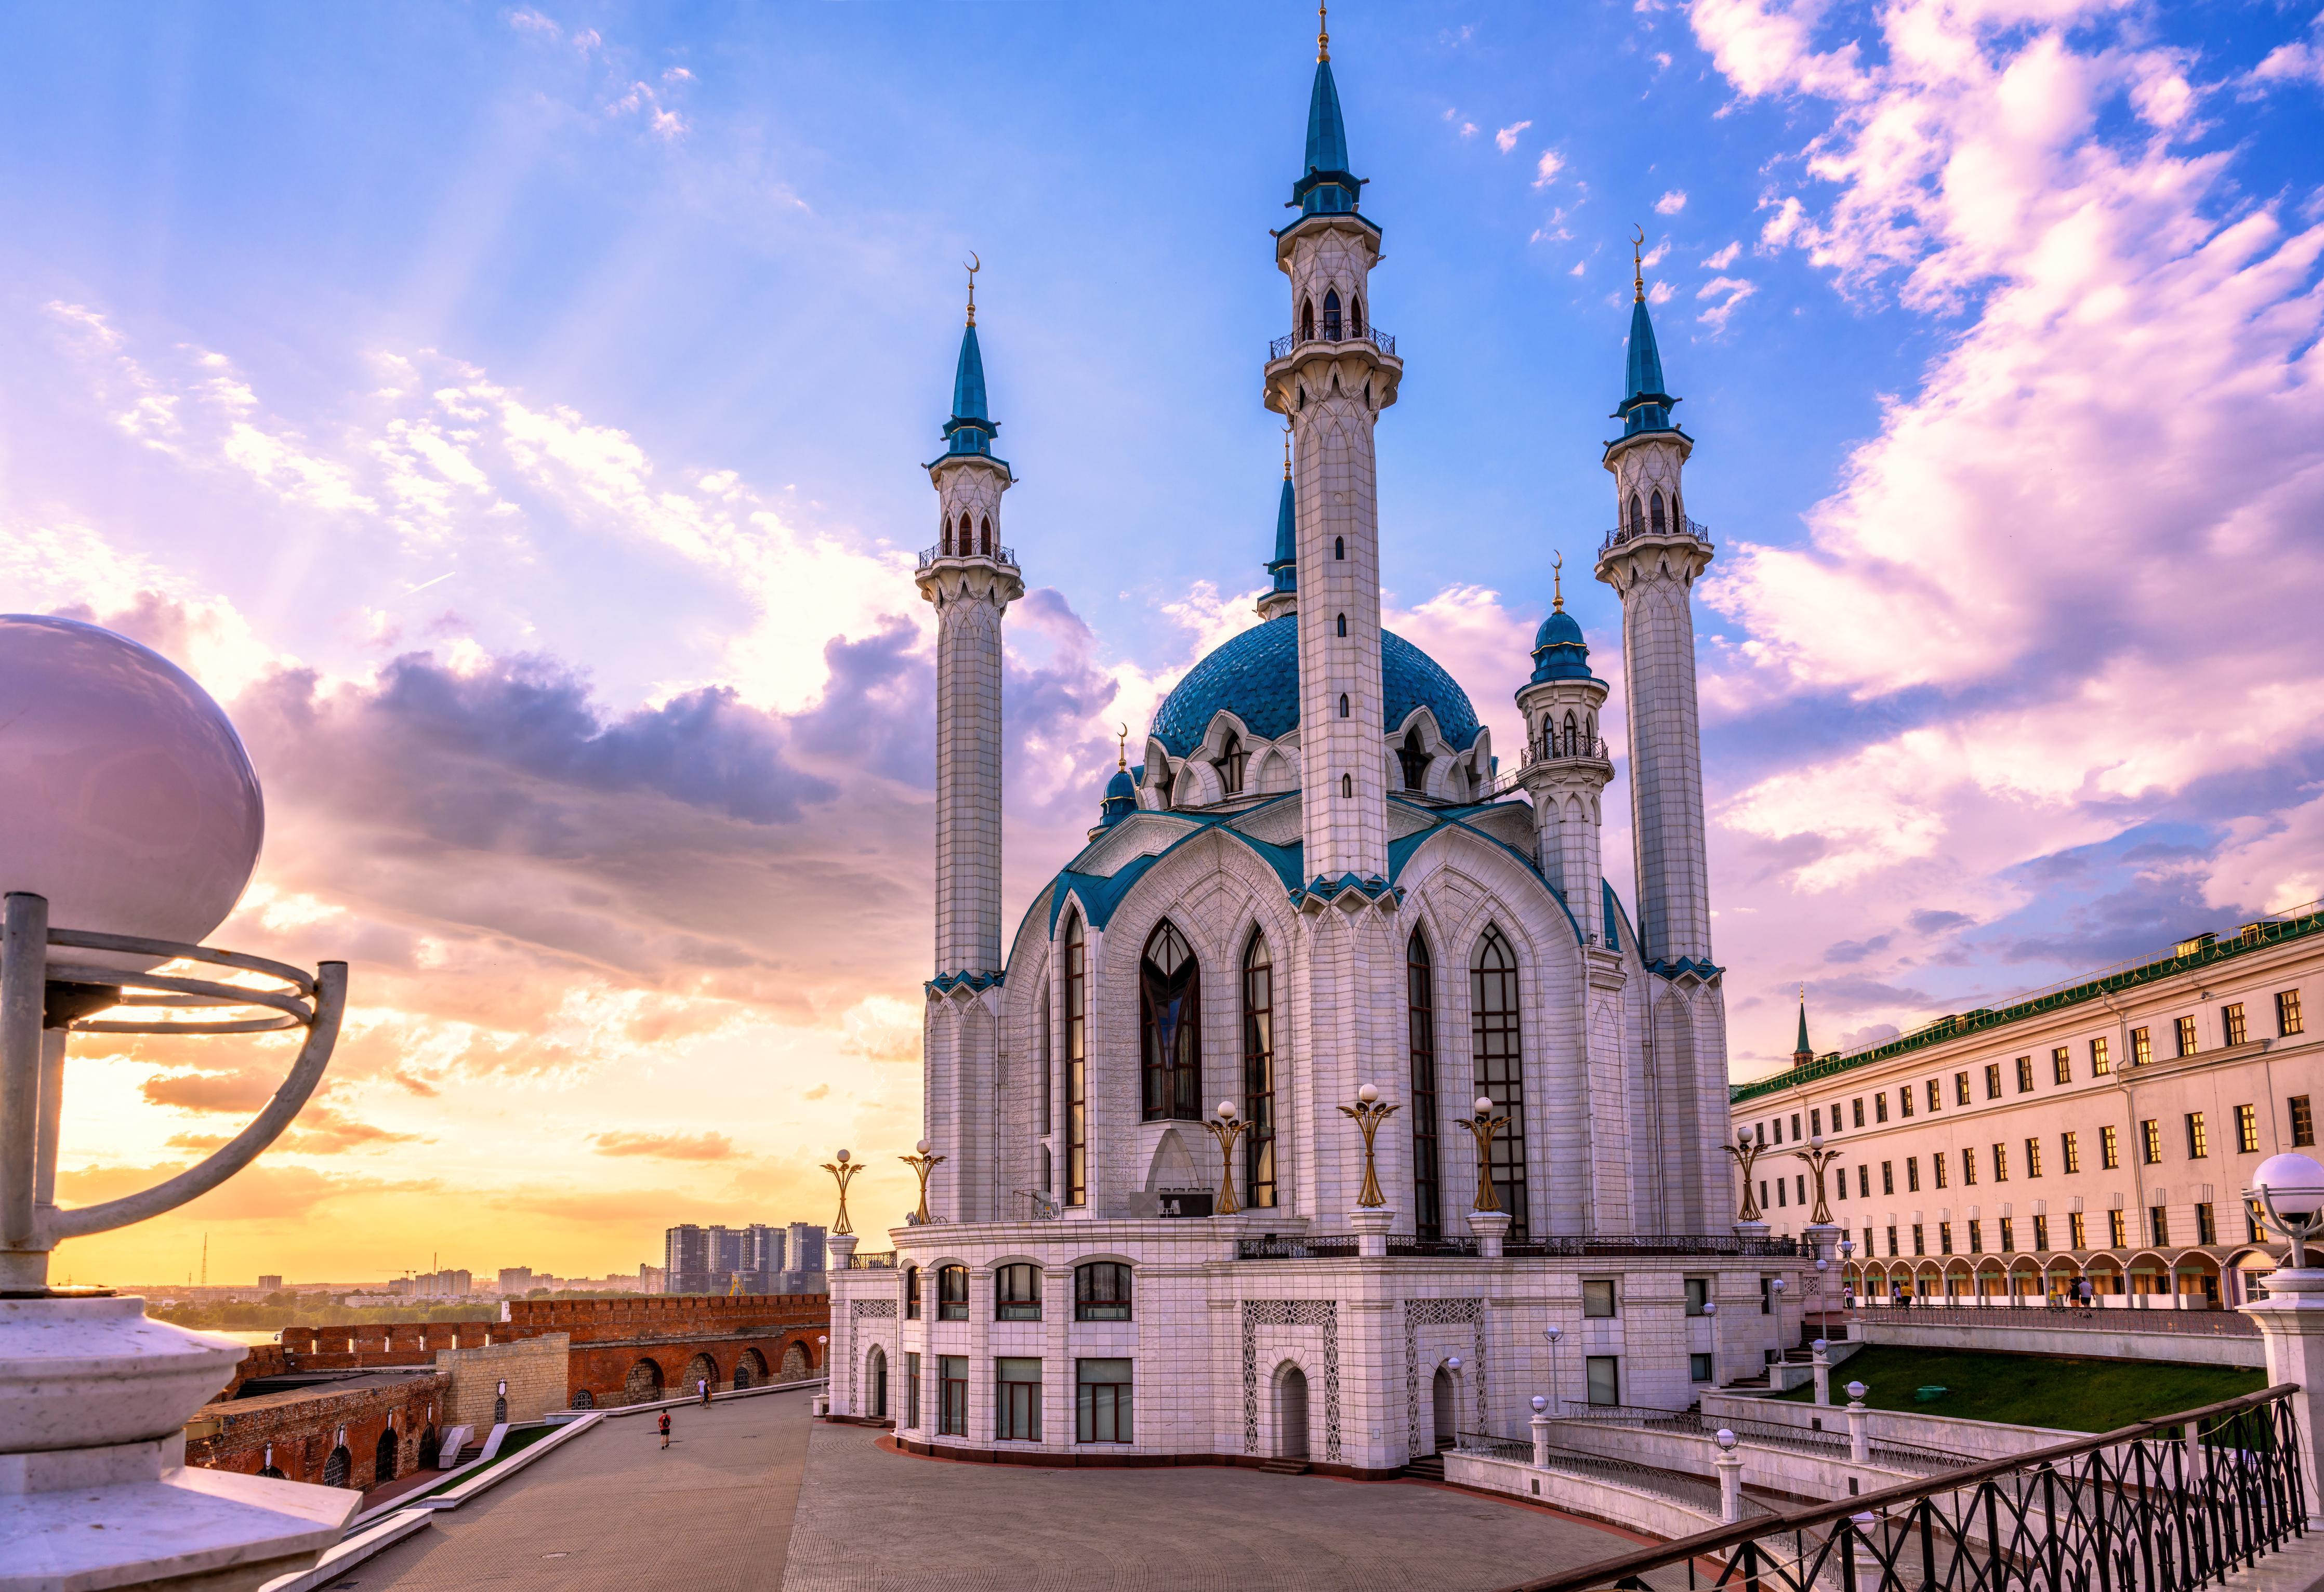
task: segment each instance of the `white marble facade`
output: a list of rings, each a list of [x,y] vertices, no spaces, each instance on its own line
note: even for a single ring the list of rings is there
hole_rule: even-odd
[[[1447,673],[1381,627],[1374,428],[1396,398],[1404,363],[1370,320],[1380,230],[1357,209],[1330,66],[1318,62],[1297,218],[1276,240],[1295,329],[1270,350],[1262,389],[1296,445],[1277,548],[1296,564],[1247,630],[1188,674],[1157,712],[1139,765],[1114,775],[1089,842],[1027,905],[1005,946],[987,906],[1000,866],[999,625],[1020,586],[1013,557],[981,538],[1010,477],[990,455],[981,355],[965,337],[947,455],[930,466],[949,528],[970,512],[980,540],[931,549],[918,579],[940,614],[938,965],[926,989],[926,1134],[943,1158],[928,1184],[934,1223],[892,1229],[893,1250],[833,1262],[834,1413],[896,1422],[915,1442],[1100,1458],[1304,1456],[1319,1465],[1376,1474],[1433,1447],[1440,1425],[1518,1434],[1534,1394],[1678,1408],[1703,1385],[1757,1374],[1768,1351],[1795,1341],[1808,1257],[1734,1232],[1720,971],[1711,958],[1690,600],[1711,544],[1676,509],[1688,439],[1672,425],[1643,300],[1635,308],[1626,436],[1606,449],[1618,507],[1597,570],[1624,598],[1635,823],[1645,922],[1620,903],[1600,871],[1601,792],[1614,775],[1581,630],[1560,609],[1538,639],[1522,767],[1501,777],[1471,702]],[[1506,1215],[1472,1221],[1478,1156],[1465,1120],[1481,1094],[1509,1119],[1491,1179]],[[1377,1135],[1384,1210],[1361,1212],[1362,1139],[1343,1109],[1368,1083],[1398,1109]],[[1084,1420],[1078,1379],[1102,1374],[1130,1386],[1130,1439],[1109,1442]],[[1082,1319],[1076,1269],[1128,1266],[1129,1319]],[[1229,1172],[1204,1123],[1225,1100],[1249,1126]],[[1025,1378],[1038,1379],[1039,1436],[1003,1434],[1031,1403]],[[1624,501],[1650,476],[1655,511],[1633,525]],[[952,1423],[941,1385],[947,1365],[966,1391]],[[1210,1215],[1226,1175],[1245,1210]],[[943,1275],[965,1288],[948,1313]]]

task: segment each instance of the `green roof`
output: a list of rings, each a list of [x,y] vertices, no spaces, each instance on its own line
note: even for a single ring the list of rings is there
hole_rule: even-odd
[[[1729,1086],[1730,1104],[1738,1104],[1975,1033],[1987,1031],[2234,958],[2257,949],[2324,931],[2324,910],[2311,910],[2322,904],[2313,903],[2290,915],[2250,924],[2227,940],[2207,934],[2180,943],[2170,954],[2122,964],[2112,970],[2039,990],[2003,1006],[1941,1017],[1913,1032],[1853,1053],[1830,1054],[1752,1082]]]

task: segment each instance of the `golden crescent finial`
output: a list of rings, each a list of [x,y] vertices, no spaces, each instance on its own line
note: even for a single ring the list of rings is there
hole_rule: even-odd
[[[1290,420],[1286,418],[1283,428],[1284,444],[1284,479],[1289,481],[1292,475],[1292,442],[1293,429]]]
[[[966,324],[972,327],[975,324],[973,298],[975,275],[981,271],[981,257],[973,250],[964,268],[968,273],[968,295]]]
[[[1641,253],[1644,239],[1643,227],[1633,225],[1637,235],[1633,239],[1634,250],[1634,294],[1637,301],[1643,301],[1642,257]]]
[[[1554,587],[1554,612],[1563,612],[1562,585],[1562,551],[1554,554],[1553,568]]]
[[[1126,722],[1120,725],[1119,732],[1118,768],[1126,772],[1126,741],[1128,728]]]
[[[1319,0],[1318,12],[1319,15],[1318,51],[1318,62],[1329,62],[1329,44],[1327,6],[1323,0]]]

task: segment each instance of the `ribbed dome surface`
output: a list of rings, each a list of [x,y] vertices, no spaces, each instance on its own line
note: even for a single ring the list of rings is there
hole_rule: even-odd
[[[1234,713],[1255,736],[1279,739],[1299,724],[1297,615],[1285,614],[1235,636],[1196,664],[1162,703],[1151,732],[1174,756],[1184,757],[1198,745],[1214,716],[1222,708]],[[1474,740],[1480,726],[1471,703],[1453,678],[1425,653],[1396,635],[1382,632],[1385,732],[1401,722],[1417,706],[1427,705],[1447,741],[1463,750]]]

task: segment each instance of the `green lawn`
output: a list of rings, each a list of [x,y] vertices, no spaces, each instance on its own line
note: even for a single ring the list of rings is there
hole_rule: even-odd
[[[2267,1384],[2264,1371],[2210,1366],[2061,1357],[1869,1345],[1832,1369],[1834,1404],[1846,1402],[1841,1389],[1851,1380],[1866,1383],[1868,1407],[2085,1431],[2102,1431],[2258,1391]],[[1926,1385],[1945,1386],[1945,1394],[1927,1403],[1915,1403],[1915,1389]],[[1793,1403],[1812,1399],[1811,1385],[1780,1396]]]

